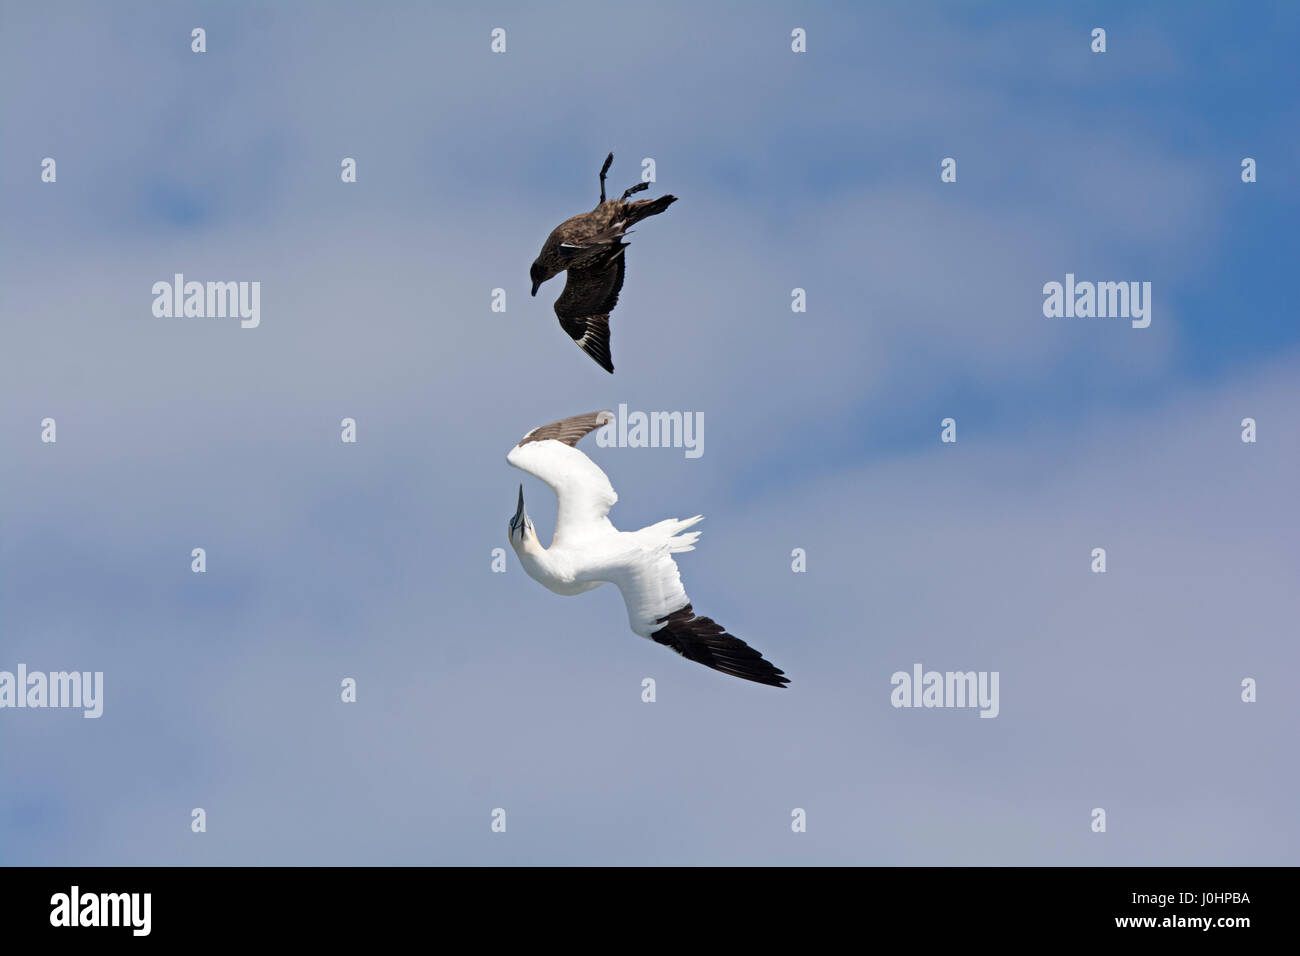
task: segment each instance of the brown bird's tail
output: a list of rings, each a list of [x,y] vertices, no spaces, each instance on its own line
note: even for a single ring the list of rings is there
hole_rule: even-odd
[[[678,198],[671,195],[666,195],[657,199],[636,201],[627,203],[625,209],[626,225],[630,226],[644,219],[664,212]]]

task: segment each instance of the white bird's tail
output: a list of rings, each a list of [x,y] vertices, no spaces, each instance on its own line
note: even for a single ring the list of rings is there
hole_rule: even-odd
[[[681,533],[704,519],[701,514],[688,519],[680,519],[672,518],[664,520],[635,532],[644,547],[655,550],[665,548],[670,554],[693,550],[701,532]]]

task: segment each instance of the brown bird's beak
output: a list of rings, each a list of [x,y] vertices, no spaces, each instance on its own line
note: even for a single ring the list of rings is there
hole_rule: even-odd
[[[532,285],[531,296],[535,297],[540,286],[542,282],[534,281]]]

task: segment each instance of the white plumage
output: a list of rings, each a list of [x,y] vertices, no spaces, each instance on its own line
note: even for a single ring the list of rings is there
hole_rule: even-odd
[[[617,585],[626,605],[631,629],[637,634],[670,647],[690,659],[738,677],[780,687],[789,681],[756,651],[706,617],[695,616],[672,554],[693,550],[700,533],[687,530],[703,519],[698,515],[684,520],[671,518],[633,532],[618,531],[607,516],[618,497],[604,472],[575,446],[580,437],[613,420],[613,412],[605,411],[567,418],[529,432],[507,455],[508,463],[544,481],[557,495],[556,531],[550,548],[542,547],[524,507],[521,484],[517,512],[510,522],[509,539],[527,574],[551,590],[562,595],[576,595],[607,582]]]

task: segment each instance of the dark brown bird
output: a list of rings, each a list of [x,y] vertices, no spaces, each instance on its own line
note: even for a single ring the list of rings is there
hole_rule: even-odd
[[[633,224],[666,210],[676,199],[672,194],[652,200],[627,201],[629,196],[648,188],[648,183],[642,182],[627,189],[618,200],[605,200],[605,178],[614,158],[610,152],[600,171],[600,200],[594,210],[567,219],[552,231],[530,270],[533,297],[543,282],[567,269],[568,275],[563,292],[553,306],[563,330],[607,372],[614,372],[609,343],[609,315],[616,304],[624,279],[626,242],[621,241]]]

